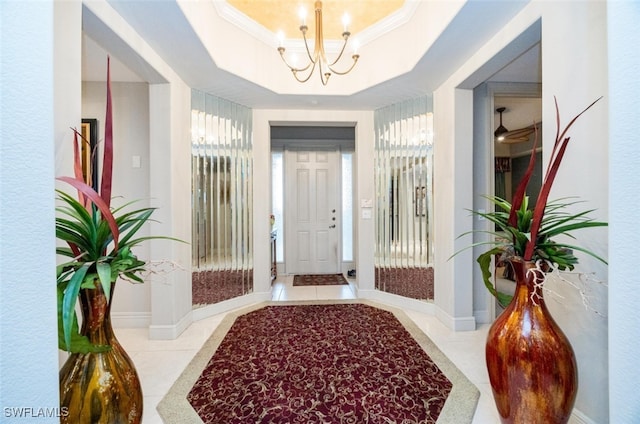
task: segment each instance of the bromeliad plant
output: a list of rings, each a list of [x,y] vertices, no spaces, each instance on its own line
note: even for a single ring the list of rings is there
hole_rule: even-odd
[[[84,181],[78,143],[89,143],[78,131],[74,129],[74,177],[59,177],[58,180],[68,183],[77,190],[78,199],[60,190],[56,190],[60,206],[56,208],[58,215],[56,219],[56,237],[66,243],[67,247],[57,247],[56,253],[71,259],[57,266],[57,281],[59,348],[66,351],[84,353],[110,350],[110,346],[93,345],[79,331],[75,308],[81,289],[96,289],[99,285],[109,302],[112,284],[120,277],[133,282],[142,283],[141,273],[147,264],[133,253],[133,248],[145,240],[162,238],[176,240],[172,238],[155,236],[135,237],[137,233],[150,218],[156,208],[146,207],[127,211],[133,202],[112,210],[111,202],[113,151],[112,112],[109,60],[107,66],[107,90],[103,166],[99,193]],[[89,176],[95,170],[89,169]]]
[[[492,240],[475,243],[470,246],[488,245],[492,248],[477,258],[486,287],[498,300],[504,308],[511,300],[512,296],[497,291],[492,284],[490,266],[492,257],[497,254],[504,263],[517,256],[526,261],[542,261],[544,267],[550,268],[554,267],[560,270],[573,270],[578,261],[573,251],[581,251],[607,264],[605,260],[589,250],[563,242],[557,242],[552,238],[563,235],[573,238],[571,231],[591,227],[608,226],[605,222],[595,221],[588,216],[594,209],[575,213],[566,211],[579,202],[572,198],[566,198],[548,201],[549,194],[570,140],[566,133],[579,117],[602,98],[598,98],[570,121],[568,125],[560,133],[560,116],[557,100],[555,100],[557,133],[549,164],[534,209],[529,209],[528,198],[526,191],[529,181],[534,170],[537,141],[537,131],[528,167],[514,194],[512,203],[495,196],[486,198],[498,207],[492,212],[469,211],[474,215],[482,217],[495,224],[496,231],[479,231],[492,236]],[[460,237],[478,231],[463,233]]]

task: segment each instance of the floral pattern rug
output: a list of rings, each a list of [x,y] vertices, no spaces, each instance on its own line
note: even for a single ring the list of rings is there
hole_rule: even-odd
[[[228,314],[160,403],[157,409],[166,423],[355,423],[419,423],[460,424],[471,423],[479,395],[478,391],[415,324],[400,310],[366,300],[349,301],[264,302]]]
[[[362,304],[269,306],[238,318],[190,392],[187,398],[204,423],[407,423],[435,423],[453,385],[390,312]]]

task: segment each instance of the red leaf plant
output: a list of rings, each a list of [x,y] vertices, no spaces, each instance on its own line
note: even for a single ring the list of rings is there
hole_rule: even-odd
[[[511,296],[497,291],[490,280],[491,275],[490,268],[491,260],[494,255],[500,255],[501,261],[508,262],[510,258],[518,256],[527,261],[544,261],[547,267],[572,270],[579,259],[574,255],[574,251],[581,251],[605,263],[604,259],[589,250],[562,242],[556,242],[551,238],[561,235],[573,238],[570,232],[578,229],[608,225],[604,222],[595,221],[587,216],[593,209],[575,213],[565,211],[570,207],[579,202],[572,197],[549,201],[549,194],[569,144],[570,137],[566,135],[577,119],[602,98],[600,97],[573,118],[561,132],[559,106],[555,98],[557,132],[549,163],[533,210],[529,209],[526,191],[534,170],[538,135],[537,127],[528,167],[515,192],[511,203],[497,196],[484,196],[498,208],[492,212],[469,211],[474,215],[482,217],[495,224],[496,231],[474,230],[463,234],[458,237],[478,232],[491,234],[492,240],[474,243],[461,250],[480,245],[488,245],[492,248],[477,258],[485,285],[504,307],[511,301]]]
[[[139,274],[146,269],[146,262],[137,258],[132,251],[133,247],[146,240],[160,238],[180,241],[170,237],[151,236],[133,237],[151,217],[156,208],[146,207],[126,211],[133,201],[112,210],[111,201],[113,153],[112,104],[110,74],[110,59],[107,57],[107,92],[102,174],[99,193],[85,182],[79,144],[89,142],[74,128],[74,177],[63,176],[57,179],[70,185],[77,190],[77,199],[62,190],[56,190],[60,205],[56,209],[56,237],[68,246],[56,248],[57,254],[71,259],[57,266],[57,281],[59,344],[60,349],[72,352],[106,351],[111,347],[92,345],[87,338],[79,333],[75,309],[80,289],[95,289],[101,287],[109,301],[112,284],[120,277],[133,282],[143,283]],[[91,166],[94,161],[88,161],[88,175],[92,176],[95,171]]]

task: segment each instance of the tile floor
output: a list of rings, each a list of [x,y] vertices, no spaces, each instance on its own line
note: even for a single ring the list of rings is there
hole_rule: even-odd
[[[148,340],[146,328],[115,329],[118,338],[131,357],[137,367],[144,395],[144,405],[143,424],[163,424],[155,407],[223,318],[224,313],[195,322],[176,340]],[[473,424],[491,424],[498,423],[499,419],[494,405],[484,361],[484,344],[488,325],[483,325],[473,332],[452,332],[432,316],[417,312],[405,311],[416,323],[477,387],[481,393]],[[299,300],[356,299],[351,285],[292,287],[292,276],[281,276],[273,283],[273,301]]]

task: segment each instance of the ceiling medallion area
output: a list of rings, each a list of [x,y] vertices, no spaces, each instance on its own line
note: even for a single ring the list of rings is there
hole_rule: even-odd
[[[401,0],[326,0],[322,1],[304,0],[227,0],[214,2],[218,14],[244,31],[252,35],[278,51],[282,59],[297,81],[302,82],[310,81],[317,67],[321,83],[326,86],[329,78],[332,74],[345,75],[353,70],[360,57],[359,47],[370,43],[379,37],[408,22],[415,12],[417,3]],[[314,17],[305,13],[301,15],[299,10],[303,8],[314,12]],[[282,29],[289,31],[290,35],[285,38]],[[357,31],[357,40],[350,36]]]

